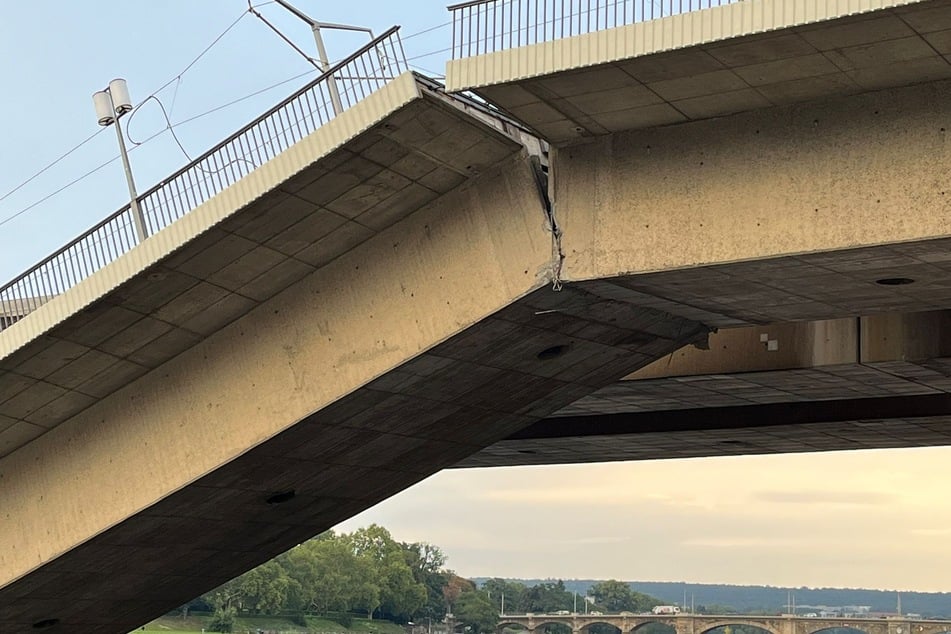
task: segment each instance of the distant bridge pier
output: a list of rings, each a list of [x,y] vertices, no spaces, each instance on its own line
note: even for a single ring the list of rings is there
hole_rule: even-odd
[[[624,634],[634,634],[638,627],[651,623],[659,623],[673,628],[676,634],[705,634],[715,629],[728,626],[747,625],[756,627],[770,634],[824,634],[827,630],[842,628],[856,630],[864,634],[951,634],[951,621],[858,617],[810,617],[787,615],[768,616],[752,615],[706,615],[684,614],[674,615],[634,614],[605,614],[601,615],[565,614],[550,615],[522,614],[516,615],[507,615],[500,620],[496,631],[503,634],[506,628],[524,627],[524,634],[545,634],[544,630],[547,625],[560,624],[570,627],[573,634],[589,634],[591,625],[607,624],[617,628]]]
[[[673,624],[672,624],[677,634],[698,634],[695,630],[695,619],[675,619]]]

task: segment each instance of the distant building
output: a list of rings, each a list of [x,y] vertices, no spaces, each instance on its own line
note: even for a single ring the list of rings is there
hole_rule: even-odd
[[[15,323],[25,315],[18,311],[8,302],[4,302],[0,301],[0,331],[1,331]]]
[[[23,318],[38,307],[53,298],[55,296],[42,296],[40,297],[30,297],[25,299],[21,298],[13,300],[4,300],[0,299],[0,331],[4,330]]]

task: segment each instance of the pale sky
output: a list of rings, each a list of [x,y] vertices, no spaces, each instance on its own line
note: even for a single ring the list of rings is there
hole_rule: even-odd
[[[886,450],[515,468],[452,470],[443,472],[339,526],[346,531],[374,522],[384,525],[401,541],[430,541],[442,547],[449,557],[449,566],[464,576],[587,578],[792,586],[860,587],[930,591],[950,591],[951,549],[947,547],[951,533],[951,472],[947,467],[951,452],[945,448]]]
[[[594,578],[950,590],[951,549],[946,548],[951,531],[949,449],[929,449],[444,472],[344,524],[345,531],[374,521],[386,525],[399,540],[432,542],[444,548],[457,572],[471,576]],[[13,194],[8,192],[97,130],[90,95],[118,76],[126,78],[136,103],[175,76],[248,8],[245,0],[85,0],[0,0],[0,140],[0,283],[4,283],[124,204],[127,190],[118,161],[13,219],[8,219],[117,154],[113,130],[106,130],[65,160]],[[246,15],[193,68],[158,94],[176,123],[306,72],[312,68],[254,17]],[[353,0],[349,2],[295,1],[298,6],[320,20],[363,24],[379,32],[401,23],[405,47],[413,64],[440,74],[450,41],[446,4],[438,0]],[[314,72],[176,129],[193,157],[231,133],[313,77]],[[166,132],[131,153],[140,192],[188,162]],[[307,51],[313,51],[309,30],[270,2],[260,10]],[[144,139],[166,126],[154,103],[145,106],[132,123],[132,138]],[[331,58],[339,59],[363,43],[361,36],[327,34]]]

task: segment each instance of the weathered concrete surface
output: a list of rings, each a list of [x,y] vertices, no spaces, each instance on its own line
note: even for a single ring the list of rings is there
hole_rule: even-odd
[[[860,328],[857,319],[844,319],[773,324],[761,326],[722,329],[711,335],[708,349],[686,347],[637,371],[627,378],[631,381],[661,378],[779,370],[858,362],[858,340]]]
[[[869,317],[724,329],[710,337],[708,349],[685,347],[598,391],[460,462],[462,467],[642,460],[756,454],[933,446],[951,444],[951,345],[947,334],[951,329],[951,310],[909,314],[882,314]]]
[[[74,286],[0,333],[0,458],[167,361],[297,281],[430,202],[523,149],[518,131],[497,120],[480,121],[467,113],[462,104],[405,75],[318,130],[280,156]]]
[[[521,159],[488,181],[443,198],[407,223],[336,260],[240,320],[122,390],[102,400],[0,462],[4,494],[0,541],[0,584],[4,585],[43,565],[237,457],[276,434],[546,282],[541,274],[550,256],[550,239],[542,228],[544,220],[527,159]]]
[[[951,121],[951,83],[935,83],[831,100],[823,103],[769,109],[712,120],[613,135],[557,151],[554,163],[556,215],[564,231],[565,277],[574,281],[741,261],[795,254],[843,250],[847,248],[941,238],[949,234],[947,221],[951,204],[951,178],[941,166],[951,157],[948,132]],[[868,254],[868,270],[875,274],[874,254]]]
[[[951,310],[919,313],[891,313],[857,318],[773,324],[759,326],[724,329],[711,335],[708,348],[686,347],[637,371],[626,379],[633,381],[662,378],[800,369],[856,363],[863,363],[872,367],[881,363],[905,361],[921,361],[951,356]]]
[[[349,516],[686,343],[705,340],[706,329],[695,323],[580,292],[550,293],[551,237],[528,157],[521,154],[437,200],[331,262],[143,377],[106,397],[0,461],[4,495],[0,561],[0,630],[19,633],[42,619],[59,618],[63,628],[112,633],[144,622]],[[268,505],[268,497],[293,490],[296,496],[287,505]]]
[[[945,0],[915,2],[832,0],[816,3],[809,0],[746,0],[721,6],[452,61],[446,66],[449,90],[473,90],[556,145],[568,144],[594,136],[709,118],[734,113],[950,78],[951,66],[947,61],[951,5]],[[459,33],[464,40],[474,34]]]

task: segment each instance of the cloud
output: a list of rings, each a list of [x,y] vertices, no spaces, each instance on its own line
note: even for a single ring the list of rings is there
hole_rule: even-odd
[[[752,497],[756,500],[768,503],[784,504],[829,505],[872,506],[892,505],[896,503],[897,499],[895,495],[881,492],[855,491],[798,491],[773,490],[753,492]]]
[[[556,545],[558,544],[567,545],[607,545],[628,543],[632,540],[628,537],[616,536],[598,536],[596,537],[583,537],[550,539],[541,539],[544,543]]]
[[[775,548],[804,547],[809,545],[803,539],[784,537],[764,536],[762,537],[701,537],[684,540],[681,546],[691,547],[747,550],[757,548]]]
[[[447,470],[345,523],[344,531],[375,521],[387,527],[401,541],[426,541],[439,545],[449,557],[448,565],[463,575],[545,578],[603,578],[786,585],[880,587],[936,590],[948,588],[943,571],[951,568],[951,551],[938,542],[951,536],[951,500],[944,494],[951,485],[951,472],[944,468],[951,455],[950,449],[935,449],[826,453],[519,468]]]
[[[909,533],[916,536],[929,537],[943,537],[951,535],[951,528],[947,527],[940,528],[915,528],[910,530]]]

